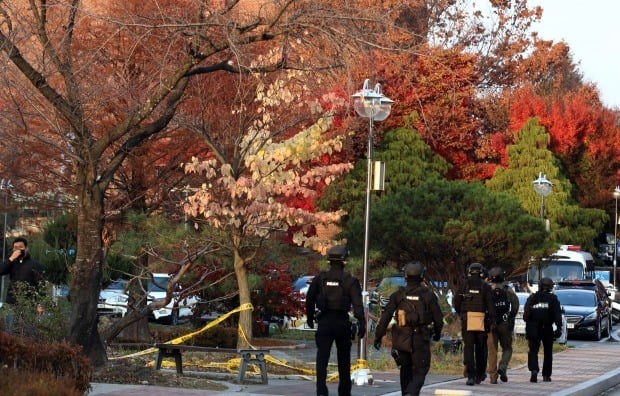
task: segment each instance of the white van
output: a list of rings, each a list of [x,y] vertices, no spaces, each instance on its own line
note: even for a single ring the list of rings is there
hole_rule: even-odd
[[[589,252],[581,251],[579,245],[561,245],[559,250],[548,257],[544,258],[540,261],[531,263],[528,269],[527,276],[528,287],[532,293],[538,291],[538,283],[541,278],[547,277],[551,279],[556,283],[565,280],[573,280],[592,279],[595,265],[593,256]]]

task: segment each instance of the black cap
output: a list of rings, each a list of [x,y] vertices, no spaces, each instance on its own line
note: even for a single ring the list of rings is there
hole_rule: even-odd
[[[331,247],[328,251],[328,260],[331,261],[339,261],[343,262],[347,259],[349,255],[349,251],[346,245],[338,245]]]

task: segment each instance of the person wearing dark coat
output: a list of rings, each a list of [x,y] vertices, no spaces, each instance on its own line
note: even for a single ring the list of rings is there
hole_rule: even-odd
[[[393,349],[392,354],[400,367],[400,379],[401,391],[403,395],[418,396],[430,367],[431,356],[430,345],[431,338],[436,341],[440,339],[443,326],[443,315],[437,297],[430,288],[423,283],[425,268],[421,262],[410,262],[405,267],[406,286],[399,289],[391,295],[378,323],[375,334],[374,347],[379,351],[384,336],[395,312],[400,312],[397,316],[397,322],[392,328],[392,341]],[[404,323],[398,324],[398,316],[406,318]]]
[[[348,257],[348,250],[346,246],[338,245],[331,248],[328,252],[330,267],[329,271],[323,271],[312,280],[306,295],[306,306],[307,324],[309,328],[314,328],[314,323],[317,319],[318,326],[315,336],[315,340],[317,348],[316,367],[317,380],[316,389],[316,395],[328,395],[328,389],[326,385],[327,370],[332,344],[336,343],[339,379],[338,390],[339,396],[350,396],[352,385],[350,370],[351,366],[352,327],[349,318],[349,312],[352,306],[354,316],[358,321],[357,332],[358,338],[363,338],[366,332],[366,320],[359,281],[348,272],[344,271],[344,265]]]
[[[41,264],[36,260],[31,257],[28,251],[28,241],[22,237],[18,237],[13,242],[12,249],[12,254],[0,264],[0,275],[9,275],[10,283],[6,299],[6,304],[17,304],[16,294],[15,296],[16,285],[20,282],[24,283],[33,288],[33,291],[38,292],[39,283],[44,280],[44,270]]]
[[[455,295],[453,302],[456,313],[461,317],[464,357],[465,373],[467,377],[466,385],[472,386],[485,380],[488,355],[487,342],[487,333],[493,329],[496,322],[496,318],[491,286],[483,280],[484,268],[481,263],[472,263],[468,268],[468,277],[461,291]]]
[[[524,313],[523,318],[526,324],[526,337],[528,341],[528,368],[531,373],[530,382],[537,382],[537,377],[539,371],[538,353],[542,342],[544,355],[543,360],[542,374],[544,382],[551,382],[553,355],[553,341],[561,336],[562,328],[562,319],[561,306],[557,296],[552,293],[554,283],[552,279],[548,278],[542,278],[539,282],[539,288],[537,292],[529,296],[524,306]]]

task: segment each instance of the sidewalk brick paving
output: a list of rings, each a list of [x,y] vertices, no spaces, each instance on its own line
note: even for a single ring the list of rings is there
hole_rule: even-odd
[[[472,395],[481,396],[526,395],[566,395],[593,396],[620,383],[620,342],[602,344],[592,342],[554,354],[552,382],[544,383],[540,374],[538,383],[529,383],[530,374],[525,365],[508,369],[508,383],[489,384],[488,380],[479,385],[465,386],[465,378],[450,380],[455,377],[431,375],[427,376],[427,384],[422,391],[423,396],[435,395],[437,390],[459,390],[470,391]],[[256,384],[239,385],[228,383],[229,390],[220,392],[147,386],[128,386],[105,384],[95,384],[92,395],[105,396],[171,396],[216,395],[220,396],[243,395],[301,396],[315,394],[315,385],[313,381],[299,377],[293,377],[286,379],[270,375],[268,385]],[[400,395],[397,373],[372,373],[376,383],[372,386],[353,386],[352,395],[357,396]],[[331,382],[328,386],[331,395],[337,395],[337,384]],[[542,366],[542,355],[539,362]]]

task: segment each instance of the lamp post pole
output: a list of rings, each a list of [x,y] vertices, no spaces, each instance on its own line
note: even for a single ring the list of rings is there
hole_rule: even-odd
[[[5,197],[5,203],[3,225],[2,250],[2,261],[6,260],[6,237],[7,219],[8,197],[9,189],[12,188],[11,180],[0,179],[0,191],[6,190]],[[0,287],[0,302],[4,302],[6,292],[7,284],[7,275],[3,275],[5,276],[1,276]]]
[[[615,206],[614,229],[614,245],[613,268],[613,283],[614,289],[616,286],[616,279],[617,257],[618,250],[617,237],[617,231],[619,219],[618,218],[618,200],[620,197],[620,186],[616,186],[613,192],[613,196],[615,199]]]
[[[540,171],[538,177],[533,183],[534,189],[537,194],[541,196],[541,200],[540,215],[541,219],[545,224],[546,231],[549,232],[550,231],[549,222],[545,218],[545,212],[544,203],[545,197],[549,196],[552,192],[553,184],[545,177],[547,176]],[[538,261],[538,277],[539,281],[542,277],[541,261]]]
[[[543,221],[545,220],[545,216],[544,199],[552,193],[553,184],[546,177],[546,175],[539,171],[539,175],[537,179],[533,181],[534,189],[537,194],[541,196],[541,201],[540,216]],[[546,230],[549,231],[549,229]]]
[[[367,288],[369,252],[370,228],[371,197],[372,185],[373,153],[373,131],[374,121],[383,121],[389,116],[393,101],[383,95],[380,84],[376,84],[373,90],[369,88],[370,81],[367,78],[364,82],[362,90],[351,96],[354,98],[354,109],[359,116],[369,119],[369,127],[367,157],[367,172],[366,195],[363,258],[363,271],[362,294],[365,312],[366,327],[368,330],[368,315],[369,297]],[[359,340],[358,351],[358,357],[361,362],[367,361],[367,334]]]

